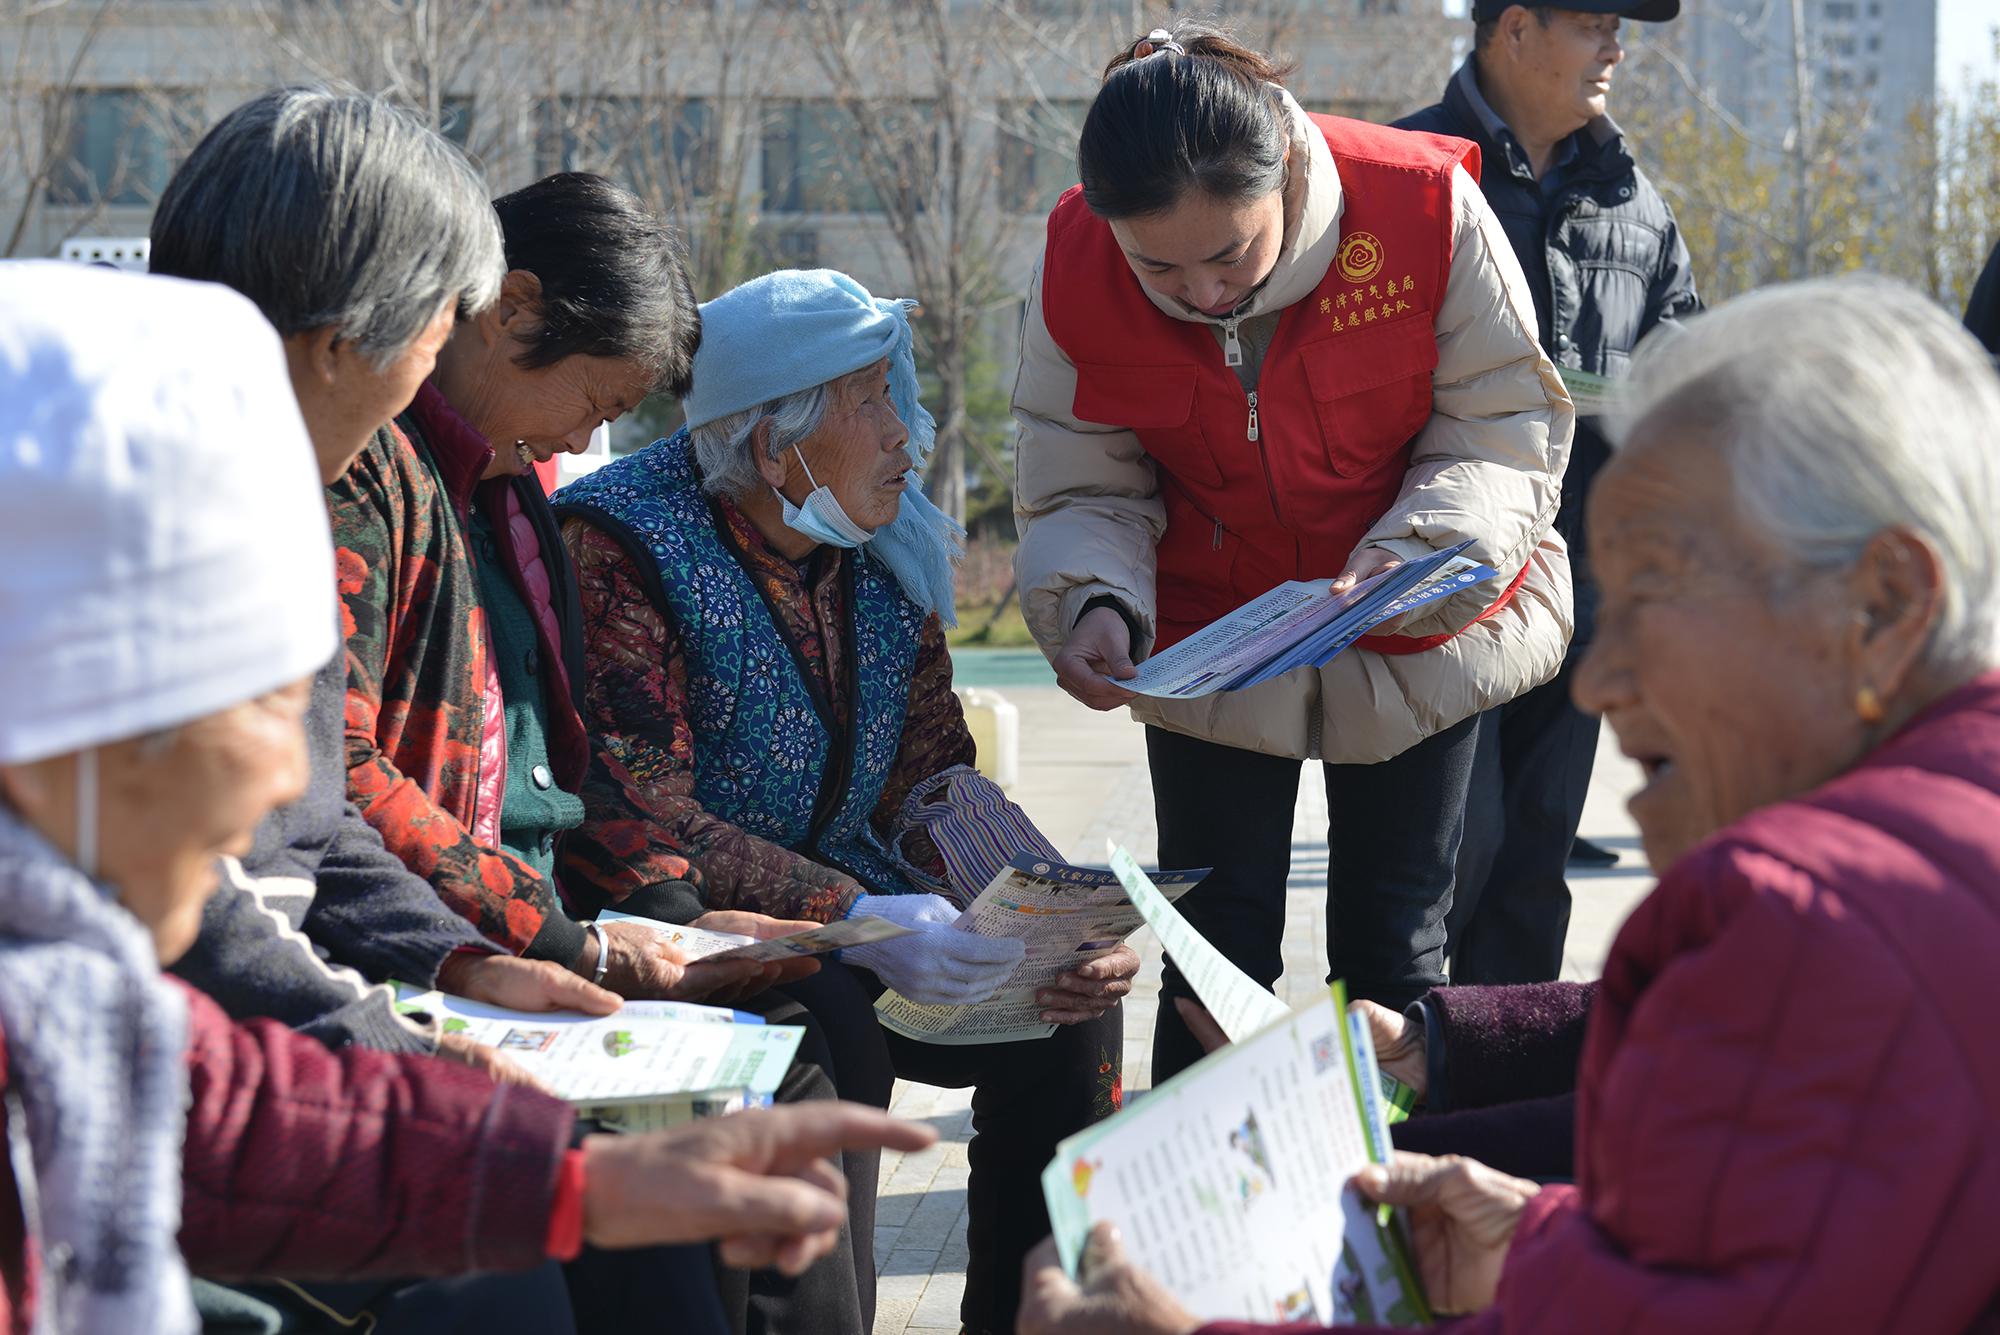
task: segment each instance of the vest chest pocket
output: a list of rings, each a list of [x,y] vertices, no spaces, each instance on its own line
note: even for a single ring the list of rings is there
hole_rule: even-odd
[[[1150,456],[1178,480],[1202,486],[1219,486],[1224,479],[1195,414],[1197,368],[1192,364],[1144,367],[1078,363],[1073,411],[1078,420],[1133,430]]]
[[[1432,373],[1439,362],[1435,331],[1428,317],[1421,315],[1367,331],[1321,340],[1300,350],[1330,466],[1341,477],[1357,477],[1372,471],[1399,454],[1430,418],[1433,400]]]

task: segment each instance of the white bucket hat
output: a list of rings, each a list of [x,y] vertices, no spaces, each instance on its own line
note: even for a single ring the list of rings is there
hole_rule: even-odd
[[[318,671],[338,648],[332,545],[316,465],[276,334],[248,299],[219,286],[54,262],[0,262],[0,763],[28,762],[170,728],[245,701]]]

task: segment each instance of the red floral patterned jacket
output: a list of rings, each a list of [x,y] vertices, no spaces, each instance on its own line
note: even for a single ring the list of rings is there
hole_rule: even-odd
[[[525,863],[475,835],[482,801],[497,803],[498,790],[481,771],[481,739],[487,715],[490,639],[465,530],[470,505],[504,497],[504,481],[479,485],[492,450],[426,386],[422,400],[430,412],[409,414],[382,432],[328,492],[348,649],[347,747],[349,797],[397,855],[486,937],[515,952],[568,964],[584,949],[583,929],[564,912],[553,885]]]

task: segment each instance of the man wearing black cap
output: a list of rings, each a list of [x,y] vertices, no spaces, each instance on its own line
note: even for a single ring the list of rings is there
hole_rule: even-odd
[[[1482,149],[1482,189],[1508,234],[1533,291],[1542,344],[1576,389],[1575,372],[1617,379],[1639,340],[1661,321],[1681,318],[1698,308],[1690,261],[1671,210],[1632,159],[1605,108],[1615,69],[1625,58],[1618,31],[1621,20],[1668,21],[1679,13],[1679,0],[1570,0],[1562,7],[1474,0],[1475,46],[1436,104],[1397,123],[1399,127],[1471,139]],[[1608,449],[1593,417],[1579,416],[1556,526],[1570,544],[1576,595],[1576,631],[1568,660],[1556,679],[1483,717],[1449,930],[1450,976],[1454,983],[1512,983],[1554,979],[1560,972],[1570,908],[1565,868],[1579,823],[1597,745],[1598,724],[1569,703],[1571,670],[1591,638],[1597,596],[1584,547],[1583,498]]]

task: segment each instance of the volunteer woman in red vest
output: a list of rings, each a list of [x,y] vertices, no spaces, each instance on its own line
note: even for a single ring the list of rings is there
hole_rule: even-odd
[[[1443,980],[1444,927],[1473,751],[1472,717],[1550,677],[1571,631],[1567,556],[1551,529],[1573,424],[1572,405],[1536,340],[1533,307],[1512,249],[1476,187],[1477,153],[1469,143],[1304,113],[1270,60],[1193,21],[1147,36],[1112,60],[1080,136],[1080,184],[1058,203],[1028,299],[1016,396],[1020,590],[1029,623],[1069,693],[1097,710],[1130,705],[1146,729],[1163,864],[1216,870],[1181,906],[1196,926],[1261,984],[1278,979],[1300,761],[1326,762],[1329,966],[1359,996],[1400,1006]],[[1105,679],[1133,676],[1133,663],[1287,579],[1351,580],[1467,538],[1501,582],[1439,603],[1320,670],[1304,669],[1251,690],[1171,703],[1136,696]],[[1162,1007],[1154,1047],[1156,1078],[1201,1055],[1173,1007]],[[1169,966],[1165,995],[1187,997],[1185,981]]]

